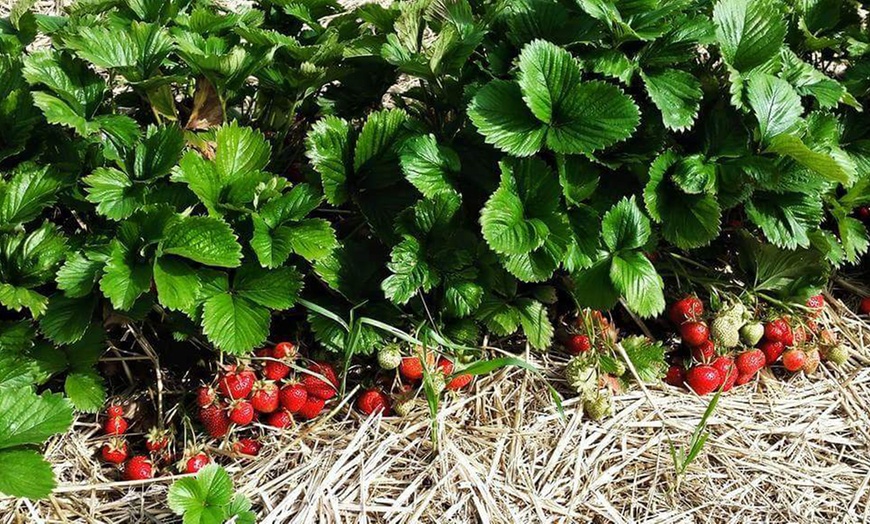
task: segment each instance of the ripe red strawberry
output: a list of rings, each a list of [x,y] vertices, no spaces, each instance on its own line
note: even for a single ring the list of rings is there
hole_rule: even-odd
[[[772,321],[765,324],[765,339],[770,341],[781,342],[785,345],[789,345],[786,342],[790,335],[791,331],[790,327],[786,321],[780,318]]]
[[[232,444],[232,448],[235,453],[253,456],[257,456],[262,446],[260,442],[251,438],[243,438]]]
[[[421,358],[417,356],[411,356],[409,357],[403,357],[402,361],[399,367],[400,374],[408,381],[417,381],[422,379],[424,375],[423,370],[423,364]],[[430,369],[435,363],[435,356],[433,353],[429,352],[426,357],[428,366]]]
[[[390,399],[384,392],[377,388],[373,388],[365,391],[361,394],[357,400],[357,406],[360,411],[367,415],[370,415],[377,412],[389,412],[390,406]]]
[[[578,355],[590,350],[592,346],[590,339],[586,334],[576,334],[569,339],[565,345],[567,352],[572,355]]]
[[[231,399],[238,399],[247,398],[253,388],[256,378],[255,374],[249,370],[228,370],[219,378],[218,387],[218,391],[223,395]]]
[[[309,397],[316,397],[325,400],[331,399],[337,394],[338,380],[334,370],[331,365],[325,363],[315,362],[308,367],[309,371],[323,376],[327,380],[325,381],[320,377],[309,374],[305,374],[301,382],[308,393]]]
[[[452,375],[454,369],[454,365],[452,361],[446,358],[439,358],[436,365],[439,371],[446,376]]]
[[[859,310],[860,314],[866,315],[870,315],[870,296],[862,298],[859,306]]]
[[[266,347],[264,348],[257,349],[254,353],[255,356],[259,358],[272,358],[273,356],[273,349],[271,348]]]
[[[668,370],[666,375],[664,381],[671,386],[680,387],[684,385],[686,371],[684,367],[677,365],[671,365]]]
[[[297,349],[295,345],[291,342],[281,342],[276,345],[273,351],[272,356],[277,359],[293,359],[297,354]]]
[[[197,391],[197,405],[200,407],[206,407],[213,404],[217,399],[217,394],[214,388],[210,386],[204,385],[199,387]]]
[[[291,368],[286,364],[282,362],[274,360],[269,360],[264,365],[263,370],[263,374],[266,379],[274,381],[279,381],[284,379],[290,374]]]
[[[771,365],[779,359],[785,349],[782,343],[783,342],[766,340],[761,343],[760,350],[764,353],[766,362],[767,365]]]
[[[856,214],[860,220],[866,221],[870,220],[870,206],[861,206],[856,209]]]
[[[702,322],[690,321],[680,325],[680,333],[683,340],[689,347],[698,347],[709,339],[710,334],[708,326]]]
[[[109,442],[103,445],[101,449],[102,458],[106,461],[115,464],[121,464],[127,459],[128,453],[128,447],[126,441],[120,438],[112,438]]]
[[[693,391],[702,396],[710,393],[716,390],[722,384],[723,378],[719,370],[709,365],[698,365],[689,369],[686,375],[686,382]]]
[[[310,420],[318,416],[323,410],[326,401],[320,398],[310,396],[298,413],[304,420]]]
[[[722,376],[723,381],[721,385],[722,391],[726,392],[733,388],[737,381],[738,377],[737,367],[732,358],[725,356],[721,356],[715,359],[711,365],[717,369]]]
[[[446,385],[446,389],[450,390],[455,391],[459,390],[465,387],[473,381],[473,375],[466,373],[460,373],[450,380]]]
[[[143,480],[153,478],[153,464],[147,457],[139,455],[131,458],[124,466],[124,476],[126,480]]]
[[[694,320],[700,317],[704,311],[703,303],[696,296],[687,296],[682,299],[672,304],[669,310],[668,315],[671,322],[678,326],[689,320]]]
[[[291,414],[285,410],[280,410],[270,413],[266,421],[267,425],[278,429],[289,427],[292,423],[293,419]]]
[[[189,474],[196,473],[206,466],[210,462],[210,458],[204,453],[200,452],[191,457],[186,461],[185,468],[185,472]]]
[[[109,418],[120,417],[124,416],[124,411],[122,406],[116,404],[112,404],[107,408],[106,413]]]
[[[739,375],[736,381],[736,385],[743,385],[749,382],[753,379],[755,375]]]
[[[255,410],[261,413],[272,413],[278,409],[280,402],[278,386],[274,382],[268,381],[259,381],[251,397],[251,404]]]
[[[422,362],[419,357],[404,357],[399,367],[400,372],[403,377],[408,380],[413,381],[421,380],[424,375]]]
[[[730,391],[737,383],[739,377],[737,373],[735,372],[730,374],[725,378],[723,379],[722,390],[724,392]]]
[[[308,398],[308,394],[306,390],[302,385],[293,383],[285,386],[279,391],[279,399],[282,408],[292,413],[297,413],[304,405]]]
[[[736,363],[739,375],[754,375],[766,365],[766,357],[763,351],[759,349],[752,349],[743,352],[737,356]]]
[[[733,358],[726,356],[720,356],[713,361],[710,365],[718,370],[722,376],[723,380],[726,381],[732,376],[736,379],[738,372],[738,368]]]
[[[253,421],[255,413],[252,403],[244,400],[239,400],[231,404],[228,417],[231,422],[237,425],[242,426],[248,425]]]
[[[782,357],[784,367],[789,371],[796,372],[802,369],[806,364],[808,359],[806,354],[803,350],[792,349],[784,353]]]
[[[199,415],[202,423],[208,434],[214,438],[219,438],[225,436],[229,429],[230,421],[224,409],[219,405],[215,404],[201,409]]]
[[[806,302],[806,306],[811,310],[810,314],[815,317],[821,313],[824,308],[825,304],[825,300],[823,295],[819,294],[810,297]]]
[[[120,435],[124,434],[127,430],[128,424],[124,418],[119,416],[118,416],[108,418],[106,421],[103,428],[105,433],[108,435]]]
[[[694,359],[700,362],[710,362],[715,356],[715,343],[711,340],[706,340],[700,345],[692,349],[692,355]]]
[[[166,448],[169,443],[169,432],[165,429],[161,429],[154,427],[147,433],[145,445],[147,450],[152,453],[156,453]]]

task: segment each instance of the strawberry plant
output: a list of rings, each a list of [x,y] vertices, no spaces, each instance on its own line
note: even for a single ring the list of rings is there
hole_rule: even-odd
[[[58,409],[47,429],[7,445],[23,462],[7,471],[22,471],[35,457],[27,447],[66,427],[70,408],[96,413],[105,402],[107,385],[97,367],[106,348],[131,345],[123,330],[146,333],[157,350],[210,348],[240,358],[295,329],[343,365],[336,376],[311,377],[304,397],[271,383],[257,385],[257,402],[275,426],[291,425],[290,410],[314,419],[335,395],[344,395],[351,366],[392,370],[417,357],[415,372],[434,414],[441,393],[505,364],[529,365],[517,359],[478,360],[483,335],[512,344],[516,334],[541,351],[554,343],[556,318],[578,308],[623,309],[635,318],[656,318],[666,308],[666,282],[710,296],[712,311],[722,313],[722,297],[742,295],[753,309],[763,302],[789,313],[818,291],[835,270],[858,262],[870,247],[866,223],[870,194],[870,121],[863,111],[870,94],[866,17],[855,3],[719,0],[712,2],[418,0],[344,9],[335,1],[260,3],[230,11],[211,1],[78,0],[58,16],[36,15],[23,0],[0,23],[0,377]],[[733,349],[744,342],[778,358],[791,343],[777,342],[755,323],[703,317],[706,310],[688,302],[671,316],[704,368],[700,390],[729,377],[730,362],[715,362],[715,346]],[[662,346],[630,337],[625,353],[593,350],[591,339],[572,342],[576,360],[615,378],[627,362],[647,381],[661,374]],[[216,436],[228,432],[229,416],[211,398],[199,413]],[[269,381],[284,381],[290,374],[290,355],[275,355],[262,372]],[[610,405],[596,382],[584,400],[590,415],[602,416]],[[432,364],[409,351],[384,352],[396,339],[432,350]],[[811,369],[823,354],[788,353],[789,368]],[[4,493],[45,494],[49,481],[33,489],[2,485]],[[370,392],[364,412],[384,409],[386,400]],[[249,423],[247,406],[236,405],[235,421]],[[675,368],[667,380],[682,384],[686,370]],[[391,407],[398,413],[410,406],[404,397]],[[760,354],[739,360],[748,371]]]

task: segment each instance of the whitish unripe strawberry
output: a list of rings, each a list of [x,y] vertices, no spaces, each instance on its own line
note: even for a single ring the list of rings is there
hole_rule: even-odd
[[[710,330],[711,337],[713,341],[718,347],[725,348],[732,348],[738,346],[740,339],[740,335],[739,331],[742,326],[742,318],[731,315],[721,315],[714,320],[711,325]]]
[[[442,373],[432,373],[428,375],[429,384],[432,389],[436,394],[440,394],[446,387],[446,379]]]
[[[402,362],[402,355],[398,346],[394,345],[388,345],[383,347],[378,351],[377,356],[378,363],[381,368],[387,370],[392,370],[397,368]]]
[[[598,421],[612,413],[612,400],[610,396],[604,393],[600,393],[589,399],[583,401],[583,407],[585,414],[592,420]]]
[[[398,416],[403,417],[408,416],[416,407],[418,403],[417,399],[413,397],[396,400],[393,406],[393,410]]]
[[[596,368],[591,361],[583,356],[578,356],[571,359],[565,369],[565,375],[568,385],[581,395],[587,395],[592,393],[598,388],[598,377]]]
[[[759,322],[749,322],[739,329],[740,337],[747,346],[756,346],[764,336],[764,325]]]

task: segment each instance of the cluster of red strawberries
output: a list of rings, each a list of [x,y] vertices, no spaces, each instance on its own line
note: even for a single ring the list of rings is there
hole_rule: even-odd
[[[103,459],[107,462],[120,466],[126,480],[142,480],[152,478],[154,474],[154,463],[171,460],[170,443],[171,439],[168,431],[164,429],[153,428],[146,434],[144,446],[149,455],[136,455],[128,459],[130,447],[126,437],[128,426],[125,416],[124,407],[113,403],[106,410],[106,420],[103,425],[104,433],[111,438],[102,446],[100,452]]]
[[[296,418],[307,420],[315,419],[324,409],[328,401],[337,395],[339,383],[334,368],[326,362],[314,362],[308,365],[305,372],[293,372],[298,354],[296,346],[289,342],[281,342],[274,347],[259,350],[256,355],[263,363],[260,368],[237,365],[226,366],[211,384],[202,386],[196,394],[200,420],[207,433],[214,438],[222,438],[230,432],[232,426],[243,428],[257,422],[279,429],[291,426]]]
[[[790,372],[814,373],[823,358],[839,365],[848,359],[848,351],[841,345],[837,344],[835,335],[827,330],[818,331],[817,319],[825,304],[823,295],[815,295],[806,302],[807,318],[785,317],[775,318],[763,323],[750,319],[741,304],[736,306],[740,319],[733,318],[734,313],[721,314],[709,325],[704,319],[705,309],[701,300],[694,296],[688,296],[674,303],[668,311],[669,319],[678,327],[682,342],[690,349],[691,363],[687,368],[679,363],[671,364],[664,381],[673,386],[687,386],[701,396],[719,390],[728,391],[736,385],[742,385],[752,380],[761,369],[779,362]],[[727,329],[736,329],[734,338],[728,335]]]
[[[380,367],[385,370],[398,370],[403,382],[393,402],[390,396],[378,387],[372,387],[364,391],[357,399],[356,406],[362,413],[369,415],[378,412],[387,414],[393,411],[400,415],[405,415],[413,404],[415,387],[422,383],[427,370],[430,370],[429,381],[430,385],[437,394],[445,390],[458,391],[473,382],[473,375],[466,373],[455,373],[454,361],[445,357],[436,357],[434,352],[426,352],[425,357],[421,358],[421,351],[416,355],[404,356],[398,346],[389,345],[380,349],[377,356]],[[424,369],[424,358],[426,362],[426,369]]]

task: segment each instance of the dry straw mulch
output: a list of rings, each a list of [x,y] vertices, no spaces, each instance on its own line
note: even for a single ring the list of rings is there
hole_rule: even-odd
[[[616,415],[602,423],[587,422],[575,401],[565,401],[565,421],[560,418],[540,378],[515,368],[478,381],[471,392],[449,399],[439,416],[438,451],[434,451],[427,412],[423,406],[411,418],[362,418],[341,408],[332,419],[275,438],[257,460],[221,459],[234,476],[237,488],[253,499],[263,523],[354,522],[525,522],[683,523],[688,522],[862,522],[870,520],[870,415],[869,323],[854,316],[846,307],[832,299],[824,319],[855,351],[851,362],[837,370],[822,366],[815,376],[776,377],[763,373],[757,381],[723,396],[710,423],[711,436],[700,456],[677,485],[668,442],[685,445],[710,400],[664,386],[636,389],[616,397]],[[175,520],[164,504],[170,477],[144,483],[115,482],[116,473],[95,458],[101,438],[93,419],[78,421],[74,432],[50,443],[46,452],[62,481],[59,490],[47,501],[0,500],[0,522],[170,522]],[[556,382],[563,358],[530,354],[526,357],[549,371]]]

